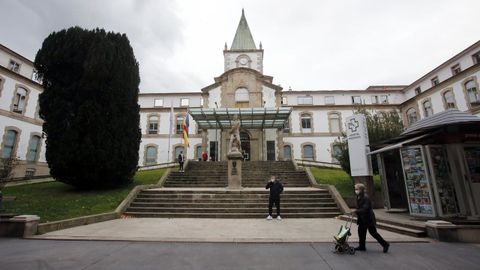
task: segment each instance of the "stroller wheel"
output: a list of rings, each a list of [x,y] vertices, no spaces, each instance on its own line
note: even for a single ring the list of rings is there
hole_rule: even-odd
[[[338,253],[343,253],[344,252],[344,248],[340,245],[337,244],[335,247],[335,251]]]
[[[350,246],[348,250],[349,254],[354,255],[355,253],[355,248],[351,247]]]

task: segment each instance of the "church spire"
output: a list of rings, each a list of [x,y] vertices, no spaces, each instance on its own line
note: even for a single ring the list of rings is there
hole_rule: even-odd
[[[235,35],[231,48],[231,50],[256,50],[256,46],[249,28],[246,18],[245,19],[244,9],[242,9],[242,15]]]

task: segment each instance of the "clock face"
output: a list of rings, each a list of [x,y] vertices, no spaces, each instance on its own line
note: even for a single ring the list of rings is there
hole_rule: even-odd
[[[246,65],[248,61],[247,60],[246,58],[241,58],[239,61],[241,65]]]

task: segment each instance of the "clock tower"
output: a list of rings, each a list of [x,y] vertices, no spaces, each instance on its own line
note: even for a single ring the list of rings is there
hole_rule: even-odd
[[[259,49],[257,49],[248,25],[247,21],[245,16],[243,8],[241,17],[234,39],[229,50],[226,43],[225,45],[224,54],[224,70],[225,72],[232,69],[241,67],[253,69],[263,74],[263,50],[261,41],[259,45]]]

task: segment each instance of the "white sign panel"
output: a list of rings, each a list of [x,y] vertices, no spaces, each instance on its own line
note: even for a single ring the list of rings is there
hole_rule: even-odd
[[[369,144],[368,132],[367,128],[366,119],[363,114],[356,114],[351,116],[346,119],[347,131],[347,136],[349,149],[349,153],[351,173],[352,176],[372,176],[371,158],[366,154],[370,151],[368,146]]]

